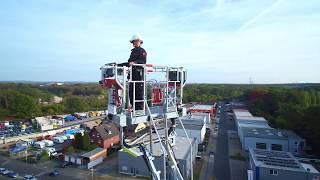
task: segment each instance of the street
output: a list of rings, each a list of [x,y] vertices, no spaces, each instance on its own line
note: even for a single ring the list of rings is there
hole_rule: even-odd
[[[229,157],[228,136],[227,131],[232,128],[232,124],[228,121],[227,112],[225,112],[225,106],[223,103],[221,106],[221,110],[219,126],[216,148],[215,157],[215,161],[213,170],[215,177],[219,180],[230,180],[230,172]]]

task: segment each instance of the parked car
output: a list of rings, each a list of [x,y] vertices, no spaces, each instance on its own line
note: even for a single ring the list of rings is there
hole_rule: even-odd
[[[0,174],[4,174],[2,173],[8,169],[2,168],[0,168]]]
[[[50,174],[49,172],[49,176],[55,177],[56,176],[60,175],[59,171],[57,170],[52,171]]]
[[[36,180],[38,179],[34,176],[30,175],[25,175],[24,178],[26,180]]]
[[[17,178],[18,177],[18,173],[17,173],[13,171],[12,171],[8,173],[7,176],[13,178]]]
[[[73,164],[70,162],[66,162],[64,163],[59,167],[64,168],[71,166]]]
[[[1,171],[2,176],[3,175],[6,175],[11,172],[12,171],[10,171],[6,169],[3,171]]]
[[[212,157],[210,158],[214,157],[214,152],[212,151],[209,152],[209,157]]]

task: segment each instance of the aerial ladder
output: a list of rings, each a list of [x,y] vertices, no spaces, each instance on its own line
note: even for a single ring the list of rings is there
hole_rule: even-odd
[[[152,179],[156,180],[165,179],[183,180],[184,179],[178,166],[178,163],[174,155],[173,146],[175,146],[175,122],[180,116],[186,114],[186,109],[182,106],[183,92],[183,88],[186,82],[186,70],[181,67],[155,66],[150,64],[134,64],[128,67],[120,65],[116,63],[108,63],[101,67],[101,79],[100,84],[108,90],[108,116],[114,122],[120,126],[120,138],[122,149],[132,156],[137,157],[140,155],[130,149],[137,146],[143,157],[150,172]],[[126,137],[123,128],[140,123],[145,123],[149,125],[149,134],[150,138],[148,143],[150,146],[149,150],[146,146],[146,143],[135,143],[129,145],[126,141]],[[153,147],[153,143],[160,143],[163,160],[163,171],[161,172],[154,162]],[[133,67],[142,67],[144,76],[142,80],[133,80],[132,75]],[[140,84],[143,85],[142,93],[143,99],[136,99],[135,87]],[[165,124],[164,131],[164,136],[158,132],[158,127],[160,123]],[[129,85],[133,86],[132,100],[131,105],[129,99]],[[154,73],[158,73],[158,79],[151,79],[147,77]],[[135,103],[143,103],[143,109],[137,109]],[[192,153],[192,145],[187,133],[185,132],[190,143],[191,155]],[[156,140],[152,139],[152,134],[156,134]],[[168,127],[168,120],[171,120],[170,127]],[[192,168],[192,154],[190,159]],[[192,172],[191,177],[192,180]]]

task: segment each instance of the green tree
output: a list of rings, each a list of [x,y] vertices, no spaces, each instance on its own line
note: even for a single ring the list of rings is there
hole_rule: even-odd
[[[87,111],[89,110],[89,106],[86,100],[79,97],[68,97],[70,98],[66,98],[66,99],[63,104],[64,104],[65,107],[67,112],[69,113],[80,112]]]
[[[74,147],[77,149],[82,149],[83,145],[83,141],[82,134],[80,133],[76,133],[75,136],[74,143]]]
[[[89,132],[85,132],[83,136],[82,137],[82,148],[81,149],[85,150],[89,150],[90,146],[90,137],[88,133]]]
[[[48,160],[49,159],[49,155],[47,151],[45,150],[43,150],[40,156],[41,160]]]
[[[9,109],[12,114],[16,114],[18,117],[23,118],[28,118],[26,117],[32,118],[41,113],[40,108],[36,101],[29,96],[21,94],[15,94],[15,95],[10,97],[9,100]]]
[[[73,146],[68,146],[67,151],[67,153],[73,153],[75,150]]]

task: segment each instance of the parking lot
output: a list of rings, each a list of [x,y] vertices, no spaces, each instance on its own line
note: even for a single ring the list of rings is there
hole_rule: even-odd
[[[86,179],[90,175],[90,171],[85,169],[79,169],[76,167],[60,168],[61,162],[57,160],[50,160],[42,162],[40,162],[36,164],[29,164],[22,161],[1,156],[0,157],[0,166],[1,168],[5,168],[11,171],[17,172],[19,175],[18,179],[22,179],[24,175],[31,175],[35,176],[39,179],[43,180],[50,179],[69,179],[67,180]],[[55,170],[59,170],[59,175],[55,177],[53,177],[49,176],[50,171],[51,172]],[[13,179],[4,175],[0,175],[0,179]]]
[[[35,131],[31,125],[24,128],[22,124],[20,123],[13,123],[7,126],[2,126],[0,130],[0,138],[12,137],[17,136],[22,136],[27,134],[31,134],[35,132]]]

